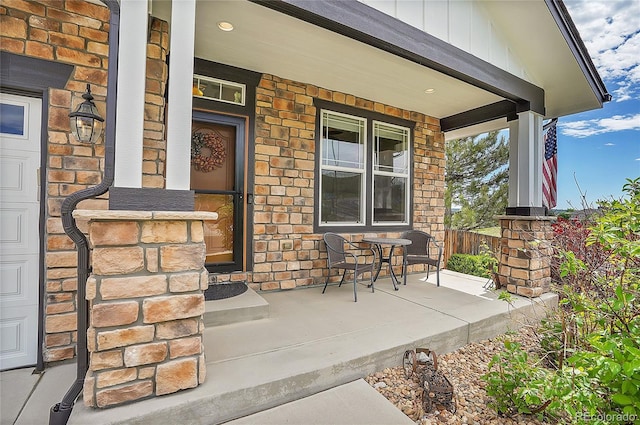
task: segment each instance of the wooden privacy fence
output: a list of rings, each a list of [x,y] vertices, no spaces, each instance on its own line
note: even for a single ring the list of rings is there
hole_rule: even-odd
[[[500,239],[502,238],[472,232],[452,229],[446,229],[445,234],[443,252],[443,260],[445,268],[451,255],[456,253],[465,254],[479,254],[483,242],[485,242],[494,253],[498,254],[500,249]]]

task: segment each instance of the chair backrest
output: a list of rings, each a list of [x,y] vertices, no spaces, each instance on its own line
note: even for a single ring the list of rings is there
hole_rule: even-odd
[[[335,233],[325,233],[323,237],[325,243],[327,248],[328,260],[328,266],[331,267],[335,264],[341,263],[345,262],[345,255],[344,244],[346,240],[345,238]]]
[[[404,232],[400,238],[412,240],[412,244],[405,247],[408,255],[425,255],[429,256],[429,252],[430,246],[429,241],[434,238],[429,234],[425,232],[417,230],[410,230]]]

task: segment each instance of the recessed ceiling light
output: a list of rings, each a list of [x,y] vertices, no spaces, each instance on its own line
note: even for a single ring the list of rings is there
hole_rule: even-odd
[[[234,28],[233,24],[229,23],[231,22],[222,21],[218,23],[218,26],[220,30],[228,32],[228,31],[232,31]]]
[[[424,90],[424,93],[429,94],[431,94],[435,92],[435,89],[433,88],[428,88]]]

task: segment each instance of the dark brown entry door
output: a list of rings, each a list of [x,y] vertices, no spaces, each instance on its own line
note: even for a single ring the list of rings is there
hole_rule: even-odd
[[[237,117],[231,117],[197,111],[193,113],[191,155],[191,189],[195,191],[195,209],[199,211],[210,211],[218,213],[218,221],[205,222],[204,231],[206,250],[205,264],[210,271],[219,273],[224,272],[238,271],[243,269],[244,237],[244,185],[245,119]]]

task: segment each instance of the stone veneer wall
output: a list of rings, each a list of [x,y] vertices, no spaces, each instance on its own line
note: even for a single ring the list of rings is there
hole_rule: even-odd
[[[107,75],[109,12],[106,7],[86,2],[69,1],[65,2],[9,0],[0,4],[0,26],[2,30],[0,49],[11,53],[70,64],[75,67],[65,89],[49,89],[49,104],[44,106],[48,110],[47,143],[43,150],[47,157],[46,183],[47,195],[41,202],[46,202],[45,262],[46,266],[45,287],[45,332],[43,352],[45,362],[72,358],[75,353],[76,327],[76,258],[75,245],[64,233],[60,217],[60,210],[63,199],[74,192],[99,183],[102,178],[104,147],[102,139],[96,145],[82,144],[70,135],[69,112],[84,100],[80,97],[86,89],[86,83],[90,83],[100,115],[105,116],[105,102]],[[108,207],[105,199],[83,201],[83,208],[99,209]]]
[[[64,233],[60,217],[60,210],[63,199],[74,192],[101,183],[104,165],[104,146],[102,138],[94,145],[80,143],[71,136],[68,115],[83,100],[82,96],[89,82],[100,114],[104,117],[106,108],[105,101],[107,78],[109,11],[106,7],[85,1],[7,0],[0,3],[0,50],[26,56],[70,64],[75,67],[65,89],[50,89],[48,106],[47,142],[43,150],[47,157],[46,182],[46,201],[45,259],[45,330],[43,358],[48,362],[72,358],[75,354],[76,326],[76,272],[77,258],[74,244]],[[147,67],[145,117],[143,179],[143,187],[164,187],[165,142],[164,138],[164,92],[166,87],[167,67],[165,62],[168,45],[168,23],[153,19],[150,26]],[[85,200],[78,206],[85,209],[107,209],[106,195],[97,199]]]
[[[528,297],[536,297],[550,291],[551,277],[550,263],[551,261],[552,249],[548,242],[553,236],[551,225],[554,217],[538,217],[500,216],[501,234],[501,251],[498,278],[499,285],[506,288],[511,293]]]
[[[324,282],[326,254],[321,243],[321,234],[313,234],[315,143],[315,116],[314,97],[417,122],[413,136],[414,170],[414,227],[432,232],[442,241],[444,234],[444,139],[437,119],[351,95],[265,74],[257,88],[255,158],[255,186],[254,216],[246,218],[254,223],[253,248],[253,271],[212,275],[212,282],[247,281],[256,289],[266,290],[291,288]],[[49,362],[72,358],[75,354],[76,326],[76,254],[74,244],[64,233],[60,218],[60,207],[63,199],[71,193],[99,183],[102,177],[104,149],[102,141],[94,145],[83,145],[70,136],[68,113],[79,104],[87,82],[91,84],[98,110],[104,117],[107,71],[109,13],[106,7],[83,1],[7,0],[0,5],[0,49],[12,53],[72,64],[75,68],[71,78],[64,90],[49,90],[46,187],[46,251],[44,360]],[[164,187],[166,149],[164,115],[167,71],[168,23],[152,18],[149,29],[143,150],[143,187]],[[79,207],[86,209],[107,209],[107,198],[82,201]],[[79,223],[85,232],[87,225]],[[356,240],[364,235],[354,234]],[[399,232],[387,234],[396,237]],[[416,271],[423,266],[413,266]]]
[[[168,74],[168,65],[166,60],[168,51],[169,42],[168,23],[150,16],[149,31],[147,49],[146,74],[146,83],[144,117],[143,155],[142,174],[142,187],[149,188],[165,188],[165,180],[166,146],[165,129],[165,106],[166,102],[165,93]]]
[[[316,109],[312,101],[316,98],[417,122],[412,135],[414,190],[412,196],[414,208],[414,228],[430,231],[441,241],[444,236],[444,137],[440,130],[439,120],[420,113],[404,110],[355,96],[265,74],[257,87],[255,157],[253,273],[247,276],[253,287],[264,290],[287,289],[324,282],[326,271],[326,252],[321,243],[322,234],[313,233],[316,134]],[[399,236],[399,231],[378,235]],[[353,240],[361,239],[364,234],[354,234]],[[419,265],[412,270],[424,269]]]
[[[74,216],[89,220],[89,238],[92,249],[93,271],[87,282],[87,299],[89,303],[89,328],[87,334],[87,342],[90,360],[84,387],[84,403],[91,407],[106,407],[195,387],[205,380],[206,370],[202,338],[205,303],[203,291],[208,285],[208,273],[204,267],[205,253],[202,220],[216,213],[171,212],[91,211],[75,211]]]

